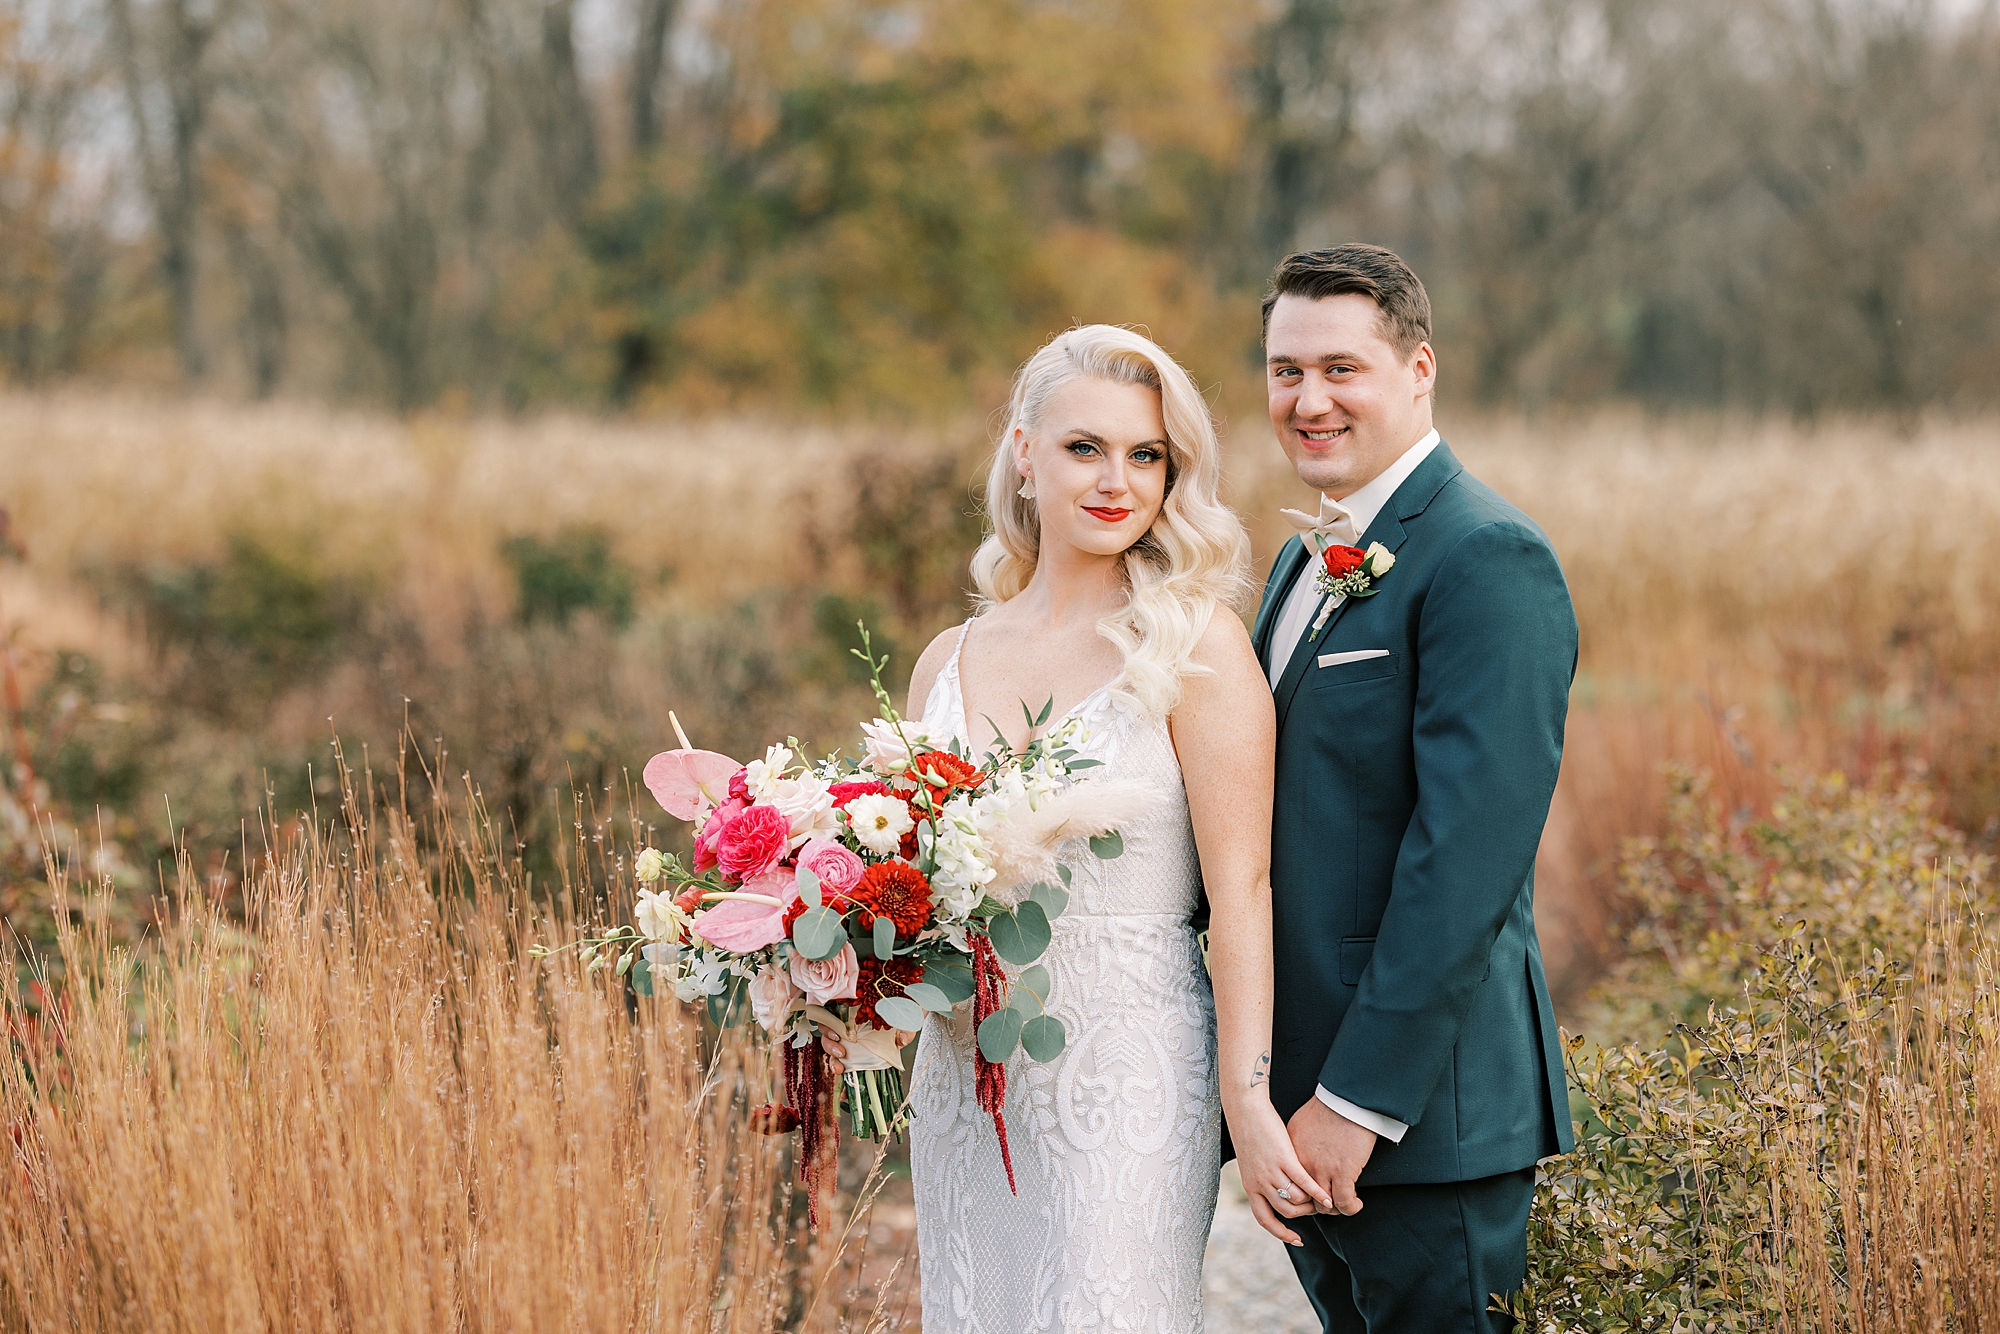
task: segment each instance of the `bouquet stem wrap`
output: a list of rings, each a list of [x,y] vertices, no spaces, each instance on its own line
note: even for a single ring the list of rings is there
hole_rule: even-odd
[[[838,1127],[830,1115],[824,1047],[817,1035],[802,1047],[783,1045],[783,1063],[787,1098],[798,1116],[800,1145],[796,1168],[798,1180],[807,1190],[809,1225],[816,1232],[819,1226],[819,1188],[828,1147],[824,1134],[831,1124],[837,1145]]]
[[[907,1124],[902,1062],[894,1031],[850,1024],[842,1038],[848,1052],[842,1084],[852,1133],[859,1139],[881,1139],[893,1136],[899,1139]]]
[[[978,1106],[993,1118],[1011,1192],[1018,1195],[1004,1116],[1006,1081],[1004,1065],[988,1061],[983,1052],[975,1050],[976,1090]],[[975,1027],[1004,1006],[1006,978],[994,949],[985,934],[972,935],[975,984],[974,1009]]]

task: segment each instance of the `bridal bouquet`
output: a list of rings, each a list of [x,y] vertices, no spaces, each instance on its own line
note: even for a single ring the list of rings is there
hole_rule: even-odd
[[[704,1004],[720,1026],[740,1022],[744,1009],[781,1044],[788,1105],[759,1109],[761,1130],[801,1130],[800,1179],[813,1184],[824,1155],[822,1129],[832,1105],[821,1038],[832,1036],[846,1047],[839,1108],[857,1137],[899,1136],[907,1123],[898,1036],[970,999],[977,1025],[977,1103],[994,1121],[1011,1187],[1014,1179],[1004,1117],[1004,1061],[1018,1046],[1037,1062],[1055,1059],[1067,1041],[1062,1022],[1045,1011],[1050,975],[1036,964],[1051,940],[1051,921],[1067,906],[1070,871],[1056,859],[1061,845],[1083,837],[1101,859],[1121,855],[1119,828],[1146,808],[1145,790],[1086,772],[1100,762],[1081,756],[1086,737],[1079,720],[1066,720],[1016,753],[1003,739],[976,762],[956,741],[936,739],[897,715],[880,683],[881,662],[869,657],[882,716],[863,726],[860,753],[808,763],[792,738],[747,763],[693,747],[674,720],[680,746],[652,757],[643,779],[664,808],[695,830],[690,860],[646,848],[635,860],[640,889],[633,924],[579,944],[593,964],[628,973],[641,995],[670,989],[682,1002]],[[1048,723],[1047,705],[1029,729]],[[1022,970],[1011,980],[1001,961]]]

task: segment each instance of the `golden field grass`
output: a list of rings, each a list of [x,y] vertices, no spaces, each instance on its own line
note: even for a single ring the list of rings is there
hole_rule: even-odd
[[[120,697],[184,786],[214,795],[146,790],[153,824],[163,796],[229,813],[258,805],[262,787],[198,776],[322,757],[332,729],[388,744],[414,708],[418,733],[446,738],[490,788],[508,771],[507,800],[642,762],[674,707],[706,743],[741,747],[782,728],[833,745],[868,701],[813,617],[813,600],[866,613],[903,648],[891,675],[905,673],[923,639],[963,615],[963,551],[978,531],[972,487],[984,450],[980,424],[871,433],[749,421],[388,419],[293,405],[255,407],[108,397],[0,396],[0,495],[27,560],[0,566],[0,605],[29,678],[54,679],[59,649],[82,651],[108,676],[153,684]],[[1883,763],[1926,767],[1959,824],[1990,843],[2000,828],[2000,627],[2000,423],[1937,421],[1905,436],[1880,423],[1650,422],[1634,416],[1537,421],[1445,416],[1440,427],[1472,470],[1544,524],[1565,563],[1583,632],[1564,778],[1545,845],[1541,881],[1545,940],[1560,975],[1582,981],[1607,944],[1602,891],[1623,839],[1657,823],[1660,765],[1674,759],[1710,768],[1730,801],[1747,806],[1769,796],[1775,764],[1868,771]],[[105,589],[103,572],[201,563],[245,533],[353,577],[398,634],[367,646],[380,671],[344,659],[248,701],[220,724],[163,735],[177,650]],[[638,581],[636,621],[624,631],[492,635],[516,597],[502,542],[582,526],[598,529]],[[1288,532],[1274,512],[1299,494],[1262,422],[1237,422],[1227,439],[1230,492],[1252,525],[1260,571]]]
[[[0,394],[0,504],[9,514],[0,609],[19,706],[6,704],[10,781],[0,787],[0,916],[21,959],[4,999],[13,1058],[0,1067],[0,1329],[911,1329],[908,1278],[858,1224],[847,1243],[805,1237],[781,1142],[742,1134],[742,1112],[771,1094],[762,1057],[565,960],[529,963],[526,952],[628,902],[630,847],[679,837],[631,802],[629,775],[667,738],[673,708],[702,742],[738,752],[781,731],[835,745],[871,704],[845,653],[856,614],[896,644],[900,675],[926,637],[961,617],[980,426],[870,432],[739,421],[387,419],[307,408]],[[1815,888],[1804,917],[1924,929],[1926,860],[1991,850],[2000,829],[2000,426],[1940,421],[1903,436],[1881,426],[1445,418],[1442,429],[1471,469],[1542,522],[1565,562],[1584,635],[1562,783],[1541,854],[1538,911],[1565,1013],[1597,1038],[1637,1031],[1584,992],[1631,940],[1664,938],[1647,904],[1717,904],[1676,939],[1726,942],[1803,863]],[[1642,1291],[1656,1314],[1712,1270],[1786,1330],[1992,1328],[1985,1291],[1995,1138],[1991,951],[1979,945],[1945,990],[1907,991],[1840,1042],[1857,1094],[1845,1121],[1812,1112],[1784,1022],[1756,1018],[1741,1056],[1786,1093],[1778,1118],[1726,1099],[1710,1067],[1595,1066],[1606,1105],[1645,1113],[1651,1129],[1593,1149],[1620,1181],[1550,1208],[1538,1275],[1584,1274],[1594,1303]],[[526,615],[532,588],[509,542],[596,532],[622,591],[555,620]],[[1240,423],[1228,442],[1231,498],[1251,520],[1261,568],[1286,534],[1275,509],[1300,498],[1260,423]],[[1958,835],[1934,834],[1915,797],[1816,808],[1782,796],[1784,768],[1921,779]],[[1708,821],[1689,833],[1665,802],[1669,763],[1710,771]],[[1692,1232],[1659,1182],[1691,1168],[1729,1204]],[[1773,851],[1739,851],[1755,815],[1791,803]],[[1657,902],[1630,893],[1659,846],[1679,857]],[[1627,963],[1611,980],[1643,997],[1701,989],[1637,977]],[[346,777],[334,737],[378,771],[374,787]],[[867,1193],[849,1162],[841,1218]],[[1703,1157],[1716,1142],[1756,1151],[1744,1159]]]

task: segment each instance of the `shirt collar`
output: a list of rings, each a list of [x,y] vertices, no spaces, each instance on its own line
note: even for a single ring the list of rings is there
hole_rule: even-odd
[[[1432,429],[1379,475],[1340,503],[1350,514],[1358,537],[1364,536],[1375,518],[1400,486],[1423,462],[1440,442],[1441,437],[1436,429]]]

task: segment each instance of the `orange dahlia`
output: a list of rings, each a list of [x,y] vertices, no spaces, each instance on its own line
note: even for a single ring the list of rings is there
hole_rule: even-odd
[[[912,938],[930,922],[933,911],[931,886],[921,872],[907,862],[892,860],[878,863],[866,870],[851,892],[852,901],[860,907],[859,924],[865,930],[872,930],[876,914],[888,918],[895,926],[899,937]]]

